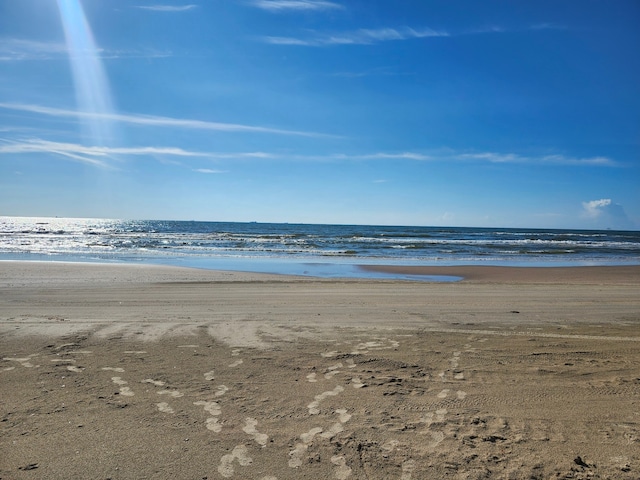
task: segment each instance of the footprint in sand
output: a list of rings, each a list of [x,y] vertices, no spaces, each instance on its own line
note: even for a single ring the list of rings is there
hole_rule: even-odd
[[[467,396],[466,392],[460,390],[456,392],[457,399],[462,400]]]
[[[331,463],[337,466],[335,470],[335,477],[339,480],[344,480],[350,476],[352,472],[352,469],[346,465],[346,461],[344,457],[336,455],[331,458]]]
[[[219,404],[214,401],[199,401],[194,403],[194,405],[199,406],[203,406],[204,410],[212,416],[205,420],[205,425],[207,429],[213,431],[217,433],[222,430],[222,425],[218,421],[217,417],[221,414],[221,410]]]
[[[337,435],[338,434],[344,431],[344,427],[343,426],[340,422],[336,422],[327,430],[323,431],[320,435],[320,437],[327,439],[331,439]]]
[[[18,358],[4,357],[3,360],[8,361],[13,361],[17,362],[23,367],[28,368],[37,367],[40,365],[35,365],[31,363],[32,358],[33,358],[39,355],[40,354],[32,354],[27,357],[22,358]]]
[[[345,423],[349,421],[351,419],[352,415],[348,413],[347,409],[338,409],[334,412],[339,415],[339,420],[341,423]]]
[[[443,399],[447,397],[449,393],[450,390],[448,389],[443,389],[439,394],[438,392],[437,398]]]
[[[314,427],[308,432],[301,434],[300,437],[302,443],[297,443],[292,451],[289,452],[289,456],[290,458],[288,463],[289,467],[294,468],[300,467],[303,463],[303,457],[309,446],[313,441],[314,437],[322,432],[322,427]]]
[[[157,405],[159,411],[165,413],[174,413],[174,412],[173,408],[170,407],[168,403],[164,402],[161,402],[156,404],[156,407]]]
[[[123,368],[117,367],[102,367],[101,370],[106,371],[113,371],[119,373],[124,373],[125,370]]]
[[[151,384],[155,386],[164,386],[165,384],[165,382],[157,380],[149,379],[145,379],[140,382],[142,383],[147,383]]]
[[[219,397],[225,394],[229,389],[229,388],[224,385],[221,385],[217,387],[217,390],[214,395],[217,397]]]
[[[310,403],[307,407],[310,415],[316,415],[320,413],[319,407],[320,403],[326,398],[337,395],[343,391],[344,387],[337,385],[333,390],[324,392],[314,397],[314,401]]]
[[[431,432],[432,441],[428,443],[428,447],[430,448],[434,448],[441,443],[444,439],[446,435],[442,432],[436,431],[438,432]]]
[[[216,417],[210,417],[206,419],[205,424],[206,428],[216,433],[219,433],[222,429],[222,425],[218,422],[218,418]]]
[[[265,447],[269,437],[263,433],[259,433],[256,428],[258,421],[253,418],[246,418],[245,425],[242,430],[249,435],[251,435],[256,442],[263,447]]]
[[[194,405],[199,406],[203,406],[204,410],[210,414],[214,416],[217,416],[221,414],[221,410],[219,405],[217,402],[213,401],[197,401],[199,402],[194,402]]]
[[[334,423],[329,429],[320,434],[321,438],[331,439],[336,435],[344,430],[343,424],[349,421],[352,415],[348,413],[346,409],[339,409],[334,412],[339,415],[339,422]]]
[[[359,377],[354,377],[351,381],[351,385],[356,389],[365,387],[368,386],[364,383],[362,381]]]
[[[337,374],[340,373],[339,368],[342,368],[342,363],[339,363],[335,365],[327,368],[328,372],[324,374],[325,379],[330,379]]]
[[[205,373],[204,372],[204,376],[205,380],[210,381],[215,379],[215,375],[213,370]]]
[[[237,367],[243,363],[243,360],[241,359],[238,360],[228,365],[231,368]]]
[[[314,427],[308,432],[301,434],[300,437],[304,444],[308,445],[312,443],[314,436],[322,432],[322,428],[320,427]]]
[[[237,460],[239,465],[244,466],[250,465],[253,461],[248,455],[248,451],[246,445],[237,445],[233,450],[231,454],[224,455],[218,468],[218,472],[225,478],[231,478],[234,474],[234,461]]]
[[[67,366],[66,368],[67,370],[72,372],[79,373],[83,371],[84,369],[85,368],[74,366]]]
[[[174,398],[178,398],[184,396],[184,394],[176,390],[162,390],[157,392],[157,394],[162,395],[166,395],[170,396]]]
[[[344,430],[342,424],[348,422],[351,418],[351,414],[347,412],[347,408],[338,408],[335,412],[338,416],[339,421],[333,424],[329,430],[323,431],[321,427],[315,427],[307,432],[300,435],[301,443],[297,443],[294,449],[289,452],[289,467],[296,468],[302,466],[304,456],[316,435],[326,439],[331,439]],[[340,456],[335,456],[331,458],[331,462],[338,467],[335,470],[335,477],[339,479],[346,479],[351,473],[351,469],[346,463],[344,457]]]
[[[120,386],[119,393],[120,395],[125,396],[134,396],[134,393],[135,392],[131,391],[130,387],[124,386],[128,384],[128,382],[119,377],[112,377],[111,379],[113,383],[119,386]]]
[[[355,354],[367,353],[371,350],[377,350],[394,349],[399,347],[400,343],[397,341],[384,338],[380,338],[379,341],[375,341],[363,342],[357,345],[352,353]]]
[[[438,409],[435,413],[431,412],[427,413],[424,417],[422,417],[421,421],[426,424],[427,427],[434,423],[439,423],[444,422],[445,416],[448,412],[447,409]]]
[[[306,376],[308,382],[313,383],[317,382],[316,373],[311,373]]]

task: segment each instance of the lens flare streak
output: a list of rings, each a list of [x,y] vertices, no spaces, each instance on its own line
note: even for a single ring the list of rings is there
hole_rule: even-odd
[[[114,110],[110,92],[109,83],[100,58],[100,51],[95,42],[81,4],[79,0],[57,0],[65,36],[75,88],[78,110],[85,112],[104,115],[100,116],[79,116],[83,126],[83,132],[87,140],[97,145],[107,145],[113,141],[112,122],[105,118],[105,114],[113,114]]]

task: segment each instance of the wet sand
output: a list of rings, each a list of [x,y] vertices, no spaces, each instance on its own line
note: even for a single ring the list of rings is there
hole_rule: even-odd
[[[422,274],[464,276],[465,280],[454,283],[323,279],[143,266],[0,262],[0,375],[1,395],[0,475],[1,479],[44,478],[55,479],[229,478],[269,480],[303,478],[370,479],[591,478],[638,479],[640,475],[640,267],[583,267],[570,269],[485,267],[428,268]]]

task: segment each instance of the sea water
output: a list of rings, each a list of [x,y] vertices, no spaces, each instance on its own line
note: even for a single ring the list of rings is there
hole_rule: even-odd
[[[153,263],[215,269],[249,271],[329,277],[389,277],[389,275],[362,271],[358,265],[440,265],[575,266],[640,264],[640,232],[635,231],[438,227],[345,225],[330,225],[181,221],[0,217],[0,260],[40,260]]]

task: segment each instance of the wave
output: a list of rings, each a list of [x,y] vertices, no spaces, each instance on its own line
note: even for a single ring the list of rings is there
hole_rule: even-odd
[[[619,262],[640,263],[640,232],[631,232],[464,228],[265,224],[162,221],[123,221],[115,220],[0,217],[0,255],[69,255],[78,257],[96,255],[111,259],[142,258],[161,256],[216,258],[245,256],[256,257],[318,258],[323,257],[412,262],[508,261],[512,262],[551,257],[570,262]]]

